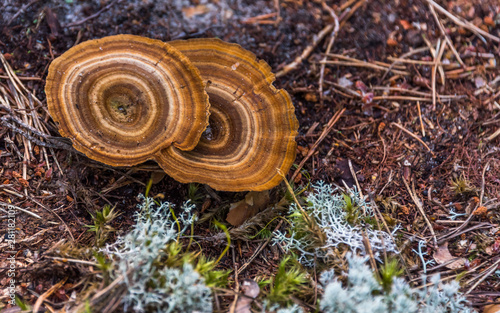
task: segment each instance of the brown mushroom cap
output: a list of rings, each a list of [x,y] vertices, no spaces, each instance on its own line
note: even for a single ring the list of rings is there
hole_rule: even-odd
[[[91,158],[113,166],[128,166],[140,163],[153,158],[156,152],[171,145],[183,150],[189,150],[194,148],[208,123],[208,99],[198,69],[178,50],[161,41],[132,35],[117,35],[85,42],[70,49],[51,63],[45,89],[49,111],[53,119],[58,122],[61,135],[71,139],[75,148]]]
[[[211,105],[209,124],[198,145],[191,151],[182,151],[174,147],[163,149],[157,159],[161,167],[171,176],[181,182],[194,182],[205,183],[218,190],[230,191],[265,190],[275,186],[282,180],[277,171],[288,172],[295,159],[296,147],[295,137],[297,134],[298,124],[290,97],[286,91],[276,89],[272,84],[275,78],[268,64],[261,60],[257,60],[255,55],[235,44],[229,44],[217,39],[193,39],[184,41],[174,41],[169,43],[188,57],[198,68],[204,81]]]

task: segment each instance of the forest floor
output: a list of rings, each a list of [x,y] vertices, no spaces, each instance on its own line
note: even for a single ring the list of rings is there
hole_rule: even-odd
[[[422,268],[421,259],[414,251],[420,239],[426,242],[426,260],[438,262],[431,273],[440,273],[444,281],[460,277],[461,288],[474,308],[481,310],[486,303],[500,302],[500,286],[497,269],[500,261],[500,66],[500,4],[494,0],[375,0],[311,1],[302,0],[248,1],[244,0],[194,1],[130,1],[114,0],[18,1],[0,0],[0,50],[3,64],[0,68],[0,217],[0,287],[9,287],[10,250],[15,250],[16,293],[32,306],[44,293],[45,307],[60,308],[84,287],[81,280],[94,274],[90,265],[63,261],[55,248],[69,243],[73,247],[92,247],[95,243],[95,234],[86,226],[94,223],[93,216],[108,203],[122,214],[113,220],[109,241],[125,233],[134,224],[133,213],[137,211],[137,195],[144,193],[151,174],[159,169],[153,162],[134,168],[113,168],[94,161],[75,151],[54,144],[60,136],[47,111],[44,88],[49,63],[74,45],[87,40],[125,33],[144,36],[165,41],[201,37],[216,37],[239,44],[267,62],[277,75],[274,86],[287,90],[292,97],[299,123],[297,161],[300,167],[292,182],[297,187],[320,181],[344,187],[356,187],[380,209],[380,222],[391,228],[400,224],[397,239],[406,279],[417,283]],[[167,176],[152,186],[149,195],[179,205],[196,191],[203,222],[196,224],[194,233],[209,238],[221,231],[209,227],[210,217],[224,222],[230,204],[243,199],[246,193],[219,192],[200,186],[196,190]],[[284,253],[264,240],[232,232],[232,247],[217,268],[234,270],[256,256],[236,280],[275,274]],[[227,244],[224,235],[221,240],[199,240],[205,255],[216,259]],[[8,206],[15,206],[15,247],[8,247]],[[271,191],[271,207],[286,188],[283,184]],[[286,229],[286,225],[274,220],[266,227]],[[7,292],[0,294],[0,309],[9,301]],[[232,301],[231,297],[221,296],[222,311]],[[10,66],[20,80],[8,78]],[[286,177],[292,178],[295,166]]]

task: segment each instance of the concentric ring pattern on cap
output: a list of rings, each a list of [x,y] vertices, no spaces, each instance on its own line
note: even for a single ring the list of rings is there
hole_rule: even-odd
[[[168,42],[187,56],[198,68],[204,81],[211,105],[209,125],[200,140],[199,144],[191,151],[182,151],[172,146],[162,150],[158,159],[160,166],[171,176],[181,182],[197,182],[207,184],[218,190],[230,191],[265,190],[276,186],[282,179],[278,172],[288,172],[295,159],[296,147],[295,137],[297,134],[298,124],[290,97],[286,91],[276,89],[272,84],[275,78],[268,64],[261,60],[257,60],[255,55],[235,44],[227,43],[217,39],[193,39],[189,40]]]
[[[51,63],[45,89],[49,111],[52,117],[58,124],[61,135],[71,139],[75,148],[93,159],[114,166],[131,166],[154,158],[157,152],[172,145],[181,150],[189,150],[195,147],[208,123],[208,115],[209,103],[199,71],[184,55],[170,45],[160,41],[132,35],[117,35],[85,42],[70,49]]]

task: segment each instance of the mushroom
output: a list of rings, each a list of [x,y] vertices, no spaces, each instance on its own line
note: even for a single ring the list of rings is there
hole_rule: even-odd
[[[73,47],[52,62],[50,66],[45,89],[49,111],[52,117],[59,125],[59,132],[72,140],[74,148],[95,160],[114,166],[130,166],[152,159],[156,159],[159,151],[172,145],[181,150],[191,150],[196,146],[208,123],[209,102],[198,69],[181,53],[170,45],[160,41],[132,35],[117,35],[88,41]]]
[[[262,60],[258,61],[254,54],[235,44],[227,43],[217,39],[192,39],[168,42],[182,52],[200,71],[202,78],[206,83],[206,90],[209,96],[210,106],[209,125],[195,148],[190,151],[184,151],[172,146],[161,150],[160,156],[157,160],[166,173],[182,183],[195,182],[207,184],[218,190],[229,191],[267,190],[277,185],[282,179],[278,172],[288,172],[295,159],[296,147],[295,136],[297,135],[298,123],[290,97],[286,91],[276,89],[272,84],[275,78],[269,65]]]

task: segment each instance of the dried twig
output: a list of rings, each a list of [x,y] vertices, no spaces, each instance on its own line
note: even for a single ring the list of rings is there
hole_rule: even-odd
[[[251,263],[260,253],[269,243],[272,237],[269,237],[266,241],[262,242],[249,259],[236,271],[237,275],[241,274]],[[274,231],[276,231],[281,227],[283,220],[280,220]]]
[[[357,178],[356,173],[352,165],[352,163],[350,159],[348,159],[348,163],[351,174],[353,177],[359,193],[361,198],[364,199],[364,197],[361,189]],[[366,210],[364,206],[363,209],[365,211],[364,214],[366,214]]]
[[[486,141],[491,141],[495,139],[496,137],[500,135],[500,128],[498,128],[493,134],[486,138],[488,140]]]
[[[120,0],[114,0],[103,8],[94,14],[91,15],[79,21],[67,24],[62,26],[64,28],[78,26],[83,24],[88,21],[97,17],[102,13],[110,8]]]
[[[327,34],[331,33],[334,28],[334,24],[330,24],[325,27],[315,36],[312,43],[303,50],[302,54],[297,57],[293,62],[283,67],[283,69],[276,73],[276,77],[278,78],[283,76],[294,70],[301,64],[303,60],[309,57],[309,56],[319,43],[325,38]]]
[[[422,204],[417,196],[415,192],[414,186],[412,181],[412,189],[410,189],[410,187],[408,183],[404,177],[402,177],[402,179],[407,189],[410,196],[420,212],[427,224],[431,232],[434,242],[435,247],[438,247],[438,243],[436,235],[431,223],[430,222],[423,208]]]
[[[342,17],[340,25],[340,27],[341,29],[350,18],[366,1],[367,0],[360,0],[343,16]],[[340,8],[343,10],[347,9],[347,7],[343,6]]]
[[[41,295],[39,297],[35,303],[32,311],[33,313],[37,313],[39,310],[43,302],[51,295],[60,288],[61,288],[66,281],[68,277],[67,277],[63,279],[56,284],[51,287],[51,288]]]
[[[429,48],[427,47],[421,47],[423,48],[418,48],[410,51],[402,55],[399,59],[404,59],[415,54],[421,53],[429,50]],[[383,81],[388,73],[389,73],[395,65],[402,63],[399,61],[394,61],[390,66],[385,72],[381,79]]]
[[[15,19],[23,12],[29,7],[35,3],[39,1],[40,0],[33,0],[28,3],[22,6],[19,10],[19,11],[14,14],[8,22],[7,25],[8,27],[11,24],[14,19]]]
[[[7,208],[12,208],[30,215],[36,218],[41,219],[43,218],[38,215],[38,214],[31,212],[27,210],[14,205],[2,202],[0,202],[0,206],[9,207]]]
[[[483,201],[485,185],[485,175],[487,170],[489,170],[490,162],[489,160],[484,167],[482,173],[482,178],[481,191],[479,199],[479,206],[480,208],[483,204]]]
[[[364,61],[356,60],[352,62],[327,60],[328,61],[321,61],[318,63],[323,64],[327,64],[343,66],[354,67],[362,67],[369,68],[381,71],[385,71],[389,66],[383,66],[371,63]],[[393,68],[392,72],[396,74],[408,76],[410,75],[410,72],[405,71],[395,70]]]
[[[490,34],[487,32],[479,28],[473,24],[461,18],[457,17],[449,12],[432,0],[427,0],[427,2],[440,12],[444,14],[449,18],[456,24],[469,30],[484,40],[485,39],[481,37],[481,35],[487,37],[492,40],[498,42],[500,42],[500,38]]]
[[[43,78],[37,77],[30,77],[22,76],[18,76],[19,80],[34,81],[41,81],[42,79]],[[9,79],[9,76],[5,75],[0,75],[0,79]]]
[[[29,197],[31,201],[32,201],[39,206],[48,212],[54,215],[62,222],[73,241],[75,241],[75,239],[68,225],[67,224],[55,211],[48,208],[42,204],[31,197]]]
[[[422,134],[422,137],[425,137],[426,136],[423,122],[422,117],[420,103],[421,102],[417,101],[417,106],[419,118]]]
[[[462,67],[466,67],[457,51],[453,45],[450,39],[437,15],[433,6],[429,3],[428,4],[429,8],[434,17],[435,20],[438,26],[448,45],[458,61]]]
[[[329,133],[335,124],[346,110],[344,107],[342,110],[337,112],[330,120],[320,136],[315,143],[308,152],[308,153],[304,159],[302,159],[302,160],[297,168],[291,178],[291,181],[294,181],[295,177],[299,174],[306,161],[313,155],[319,145],[323,140]]]
[[[415,139],[423,145],[429,152],[433,153],[429,147],[428,147],[426,143],[422,141],[419,137],[406,129],[404,127],[397,123],[394,122],[390,124],[394,126],[395,126],[409,135]]]
[[[494,263],[487,269],[481,273],[481,278],[472,286],[468,290],[465,294],[469,294],[482,282],[488,277],[496,271],[498,266],[500,263],[500,259],[499,259]]]
[[[326,61],[327,60],[327,56],[330,52],[336,37],[339,30],[339,23],[338,18],[334,10],[328,6],[324,1],[322,4],[324,9],[326,9],[330,14],[334,20],[334,24],[335,26],[331,34],[330,40],[327,47],[325,55],[322,61]],[[320,70],[319,87],[320,101],[322,105],[323,102],[323,87],[324,75],[326,64],[322,62]]]
[[[437,95],[436,86],[436,77],[438,69],[439,69],[442,79],[442,83],[444,86],[444,81],[445,77],[444,72],[442,68],[443,67],[439,65],[441,62],[442,57],[446,46],[446,42],[441,42],[441,45],[438,45],[439,49],[435,52],[434,59],[435,64],[433,65],[432,70],[432,76],[431,80],[432,84],[432,96],[433,110],[437,109],[436,108],[436,93]]]

